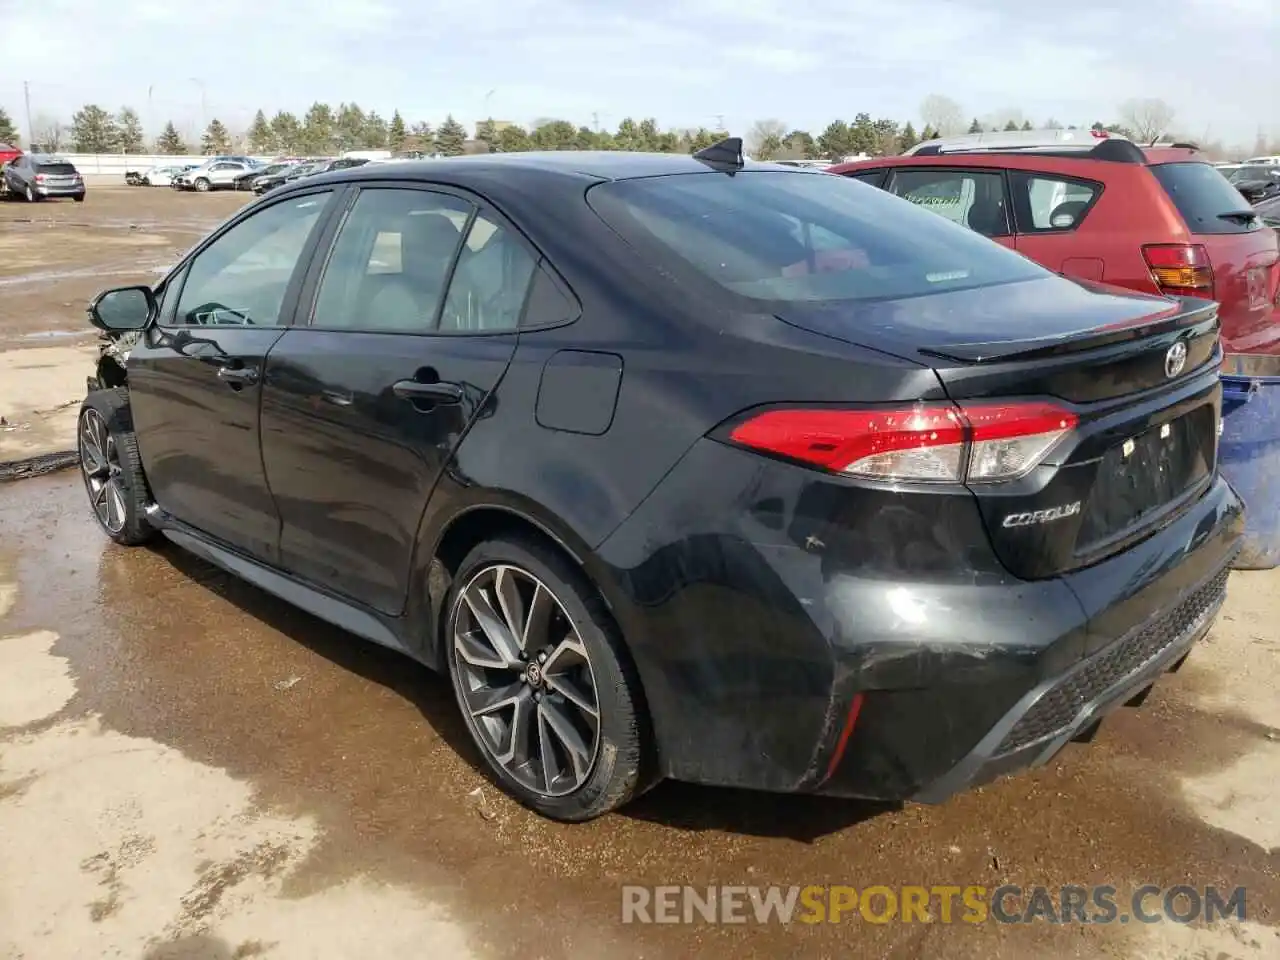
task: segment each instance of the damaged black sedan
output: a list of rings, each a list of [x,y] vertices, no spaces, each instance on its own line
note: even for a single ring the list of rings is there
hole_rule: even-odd
[[[1219,327],[1215,304],[1119,292],[1064,279],[964,228],[867,185],[805,169],[746,162],[732,139],[696,155],[536,153],[378,164],[297,180],[244,209],[193,250],[158,286],[108,290],[91,305],[92,321],[118,343],[105,353],[79,418],[82,470],[94,516],[111,539],[134,545],[160,534],[318,616],[447,674],[488,773],[517,799],[551,818],[582,821],[618,807],[663,777],[768,790],[929,801],[1047,759],[1179,664],[1214,621],[1242,525],[1242,504],[1217,471]]]

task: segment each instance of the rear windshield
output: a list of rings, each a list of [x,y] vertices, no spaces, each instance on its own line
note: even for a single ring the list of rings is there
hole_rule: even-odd
[[[1149,168],[1174,203],[1192,234],[1227,234],[1244,233],[1263,228],[1258,218],[1226,217],[1221,215],[1251,211],[1248,202],[1217,168],[1205,163],[1193,162],[1154,165]]]
[[[746,171],[733,175],[701,173],[608,182],[592,187],[587,196],[596,213],[631,243],[658,253],[668,252],[729,291],[751,299],[783,302],[893,299],[1046,277],[1046,270],[974,232],[873,187],[837,175],[774,171]]]
[[[65,162],[56,162],[36,164],[35,168],[38,173],[50,175],[74,175],[77,171],[73,164]]]

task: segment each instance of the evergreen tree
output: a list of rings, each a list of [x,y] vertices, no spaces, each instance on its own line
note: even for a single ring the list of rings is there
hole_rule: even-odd
[[[118,130],[114,119],[111,114],[96,104],[88,104],[74,114],[72,120],[72,139],[76,152],[88,154],[102,154],[115,152],[118,148]]]
[[[291,112],[281,111],[275,114],[270,123],[271,131],[276,150],[287,153],[297,153],[303,150],[301,125],[296,117]]]
[[[366,149],[386,149],[389,133],[388,123],[375,110],[366,114],[361,134],[361,146]]]
[[[984,129],[981,123],[978,119],[974,118],[968,130],[968,133],[975,134],[984,132]]]
[[[899,134],[898,141],[899,149],[904,153],[921,141],[912,124],[909,120]]]
[[[1025,120],[1021,128],[1024,131],[1032,131],[1034,128],[1029,120]]]
[[[190,153],[190,149],[181,137],[172,121],[168,121],[156,142],[156,149],[158,153],[166,155],[186,155]]]
[[[436,146],[439,152],[446,156],[459,156],[465,152],[466,130],[450,113],[436,134]]]
[[[0,108],[0,143],[3,143],[16,146],[19,139],[16,127],[7,112],[2,108]]]
[[[118,127],[118,147],[121,152],[127,154],[140,154],[145,152],[145,135],[137,112],[132,108],[126,106],[121,108],[116,120]]]
[[[395,110],[388,126],[388,149],[397,152],[404,150],[407,137],[406,125],[399,111]]]
[[[309,154],[322,156],[330,153],[334,148],[335,137],[333,112],[328,104],[315,102],[308,110],[302,124],[302,139],[303,149]]]
[[[497,140],[499,151],[505,153],[511,153],[529,151],[531,147],[528,134],[523,128],[516,125],[503,128],[498,134]]]
[[[268,154],[276,151],[276,138],[263,110],[259,109],[256,113],[248,132],[249,147],[250,151],[256,154]]]
[[[202,153],[206,155],[219,155],[229,153],[231,149],[229,132],[219,119],[214,118],[208,126],[202,137]]]

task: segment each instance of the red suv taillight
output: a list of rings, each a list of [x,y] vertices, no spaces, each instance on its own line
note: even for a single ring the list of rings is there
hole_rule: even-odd
[[[35,182],[42,183],[46,180],[46,176],[43,174],[36,174],[34,178]]]
[[[1212,267],[1205,246],[1197,244],[1155,244],[1143,246],[1144,256],[1153,278],[1161,293],[1177,296],[1189,296],[1214,299],[1214,279]]]
[[[909,408],[851,410],[811,409],[768,410],[733,427],[729,439],[740,445],[850,476],[888,481],[988,483],[1016,479],[1031,471],[1079,421],[1075,413],[1053,404],[1037,402],[982,402],[960,406],[920,405]]]

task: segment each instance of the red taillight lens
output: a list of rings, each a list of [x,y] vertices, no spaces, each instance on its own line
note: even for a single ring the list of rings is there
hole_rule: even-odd
[[[838,473],[869,479],[924,482],[993,482],[1014,479],[1032,470],[1079,420],[1073,412],[1047,403],[977,403],[964,406],[919,405],[909,408],[858,410],[787,409],[766,411],[739,424],[730,432],[731,441],[760,451],[796,460]]]
[[[1143,246],[1144,257],[1160,292],[1171,295],[1193,296],[1213,299],[1214,278],[1211,264],[1205,246],[1197,244],[1159,244]]]
[[[37,174],[34,178],[35,182],[39,183],[43,183],[47,177],[42,174]]]

